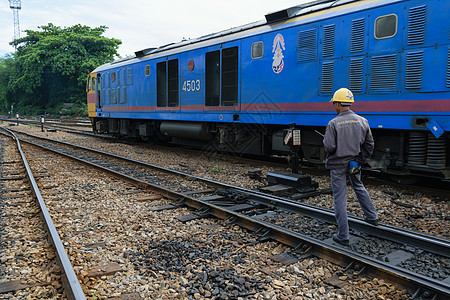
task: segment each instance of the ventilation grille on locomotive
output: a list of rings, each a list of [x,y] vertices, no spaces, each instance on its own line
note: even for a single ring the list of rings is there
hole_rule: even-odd
[[[133,75],[132,68],[127,68],[126,71],[126,75],[125,73],[125,69],[124,71],[125,85],[133,85]]]
[[[127,87],[122,87],[122,97],[120,97],[120,104],[123,104],[127,103],[128,96],[127,93]]]
[[[333,91],[333,87],[334,67],[334,63],[335,62],[332,61],[328,62],[324,62],[322,66],[321,87],[321,93],[324,94],[331,94]]]
[[[424,5],[412,8],[409,9],[408,32],[407,43],[409,45],[419,45],[424,43],[425,39],[426,17],[427,8],[425,4]]]
[[[299,32],[298,39],[298,62],[307,61],[316,59],[317,47],[317,32],[316,28],[311,28],[313,29],[304,30]]]
[[[424,59],[424,51],[415,51],[414,52],[410,52],[406,54],[406,60],[405,83],[405,89],[418,89],[422,88],[423,75]]]
[[[361,19],[357,19],[352,21],[351,30],[351,53],[355,53],[364,51],[365,45],[365,20],[366,19],[362,18]]]
[[[446,87],[449,88],[450,88],[450,48],[448,48],[447,61],[447,65],[446,82]]]
[[[360,57],[356,58],[352,58],[350,61],[349,87],[352,92],[355,93],[359,93],[363,92],[364,76],[364,57]]]
[[[397,80],[398,60],[397,55],[384,55],[382,56],[378,56],[372,57],[371,62],[371,71],[370,86],[370,90],[374,92],[395,92],[397,88]]]
[[[117,99],[116,90],[115,88],[111,88],[110,91],[110,103],[113,104],[117,104]]]
[[[335,24],[331,24],[333,25],[328,25],[324,26],[324,31],[323,50],[323,56],[326,57],[331,57],[334,55],[335,41]]]

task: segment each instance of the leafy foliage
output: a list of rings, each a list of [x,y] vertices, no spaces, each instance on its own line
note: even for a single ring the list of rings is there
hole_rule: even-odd
[[[122,41],[102,36],[106,32],[107,26],[92,28],[79,24],[71,27],[61,28],[50,23],[48,25],[38,27],[40,31],[26,30],[26,36],[9,43],[17,47],[13,57],[3,58],[0,62],[0,83],[8,82],[6,90],[0,88],[0,110],[8,109],[13,102],[22,115],[40,112],[54,112],[65,103],[72,103],[79,107],[85,106],[85,86],[87,74],[98,66],[112,60],[118,55],[117,50]],[[79,111],[77,108],[72,111]]]
[[[8,87],[10,79],[11,78],[13,77],[14,71],[14,59],[11,54],[6,56],[0,59],[0,111],[6,111],[11,108],[9,106],[9,102],[5,101],[7,99],[8,91]]]

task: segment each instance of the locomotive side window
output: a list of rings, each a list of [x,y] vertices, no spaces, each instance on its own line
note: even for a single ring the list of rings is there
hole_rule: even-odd
[[[114,82],[115,82],[116,78],[116,76],[115,72],[112,72],[111,75],[111,81]]]
[[[179,87],[178,70],[178,59],[174,59],[176,60],[172,60],[168,61],[168,106],[170,107],[174,107],[178,106]]]
[[[206,101],[205,106],[218,106],[220,102],[220,51],[214,51],[212,52],[206,53],[206,81],[205,85]]]
[[[252,44],[251,51],[251,55],[252,59],[257,59],[262,57],[263,55],[263,42],[256,42]]]
[[[166,62],[161,62],[157,64],[157,106],[159,107],[163,107],[167,106],[166,91]]]
[[[231,47],[233,48],[224,49],[222,52],[222,99],[221,106],[233,106],[237,105],[238,95],[238,47]]]
[[[97,85],[97,94],[98,106],[101,107],[102,105],[102,101],[101,103],[102,99],[101,86],[101,79],[102,81],[100,74],[96,75],[98,76]]]
[[[145,67],[145,76],[149,76],[150,74],[150,67],[151,66],[147,65]]]
[[[91,77],[89,76],[87,81],[87,85],[86,90],[89,91],[91,90]]]
[[[378,39],[383,39],[392,37],[396,35],[397,31],[398,18],[396,14],[391,14],[389,15],[381,16],[376,19],[375,22],[375,38]]]

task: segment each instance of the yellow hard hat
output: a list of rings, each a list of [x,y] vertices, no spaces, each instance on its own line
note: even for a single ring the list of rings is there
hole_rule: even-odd
[[[340,88],[334,93],[333,98],[329,101],[332,102],[353,103],[354,101],[354,97],[352,93],[349,89],[345,88]]]

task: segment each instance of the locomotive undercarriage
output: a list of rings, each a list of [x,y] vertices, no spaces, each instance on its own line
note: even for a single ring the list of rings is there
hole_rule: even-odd
[[[421,131],[401,131],[397,130],[385,131],[374,130],[373,133],[375,141],[375,149],[373,157],[369,162],[372,169],[377,169],[385,173],[398,176],[419,175],[427,177],[435,177],[450,180],[450,154],[448,150],[450,149],[450,136],[447,132],[437,138],[429,131],[425,130]]]
[[[116,119],[110,119],[92,118],[94,132],[108,134],[120,138],[139,138],[143,140],[156,143],[170,143],[198,148],[211,153],[220,152],[237,155],[246,154],[262,156],[279,155],[289,155],[290,148],[283,144],[284,137],[283,126],[248,124],[209,123],[193,122]],[[374,154],[364,167],[400,178],[416,175],[450,180],[450,135],[445,133],[437,139],[430,131],[424,130],[417,131],[383,130],[374,129],[373,133],[375,144]],[[323,166],[325,159],[325,154],[322,142],[323,138],[318,132],[324,133],[325,127],[298,127],[301,131],[301,139],[302,143],[299,155],[301,162],[315,165]]]

